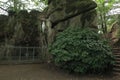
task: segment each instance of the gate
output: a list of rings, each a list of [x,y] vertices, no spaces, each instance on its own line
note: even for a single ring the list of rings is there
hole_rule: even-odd
[[[47,48],[48,47],[20,47],[14,46],[16,47],[12,46],[8,46],[10,47],[0,47],[0,64],[6,64],[11,63],[15,64],[24,63],[38,63],[42,62],[44,57],[46,53],[45,52]]]

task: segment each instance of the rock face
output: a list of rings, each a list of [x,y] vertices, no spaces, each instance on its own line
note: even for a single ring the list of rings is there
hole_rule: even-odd
[[[12,21],[15,21],[13,17],[8,16],[4,15],[0,15],[0,45],[4,45],[6,40],[7,38],[7,40],[11,39],[13,34],[14,34],[14,27],[12,26],[15,26],[15,22]]]
[[[110,43],[111,45],[116,47],[120,46],[120,25],[119,21],[115,21],[117,22],[113,23],[111,30],[107,35],[109,36],[107,36],[109,40],[110,39],[111,42]]]
[[[96,19],[97,14],[95,9],[97,6],[95,2],[91,0],[48,0],[48,6],[44,12],[40,12],[33,10],[29,13],[25,10],[23,10],[18,13],[11,11],[9,11],[9,15],[8,16],[2,15],[0,15],[0,36],[1,40],[0,43],[6,44],[14,46],[29,46],[27,47],[34,46],[38,46],[40,47],[48,45],[52,43],[57,33],[64,31],[66,28],[71,26],[74,27],[78,26],[82,28],[88,27],[96,29],[97,28]],[[46,28],[43,27],[42,24],[45,23]],[[42,50],[45,51],[46,51],[47,54],[47,50]],[[48,56],[49,58],[49,55]]]
[[[119,14],[115,22],[112,24],[110,32],[109,32],[105,34],[106,38],[110,40],[110,42],[111,46],[116,47],[120,47],[120,16]]]
[[[4,26],[6,25],[6,21],[8,21],[8,16],[2,15],[0,15],[0,42],[3,42],[5,37],[5,27]]]
[[[39,21],[38,20],[38,15],[40,15],[40,12],[38,11],[32,10],[29,14],[27,10],[22,10],[18,13],[11,14],[14,12],[9,12],[11,13],[7,16],[3,15],[0,15],[0,36],[1,40],[0,43],[1,45],[3,42],[3,46],[5,44],[13,46],[41,46],[40,43],[41,45],[40,40],[40,34],[41,34],[39,26],[41,27],[41,25]]]
[[[61,0],[63,1],[59,0],[50,0],[48,1],[49,3],[47,11],[47,16],[46,16],[49,21],[50,21],[52,25],[50,27],[48,24],[48,27],[52,28],[47,31],[51,31],[50,32],[50,35],[49,32],[47,33],[49,34],[48,37],[49,37],[48,40],[49,38],[48,42],[51,43],[55,40],[54,39],[55,36],[58,32],[62,32],[64,30],[68,27],[72,26],[73,27],[79,26],[83,28],[86,27],[95,28],[96,30],[97,26],[96,22],[97,16],[97,14],[95,9],[97,6],[95,2],[91,0]],[[54,33],[55,35],[53,35]]]
[[[17,41],[16,39],[16,44],[14,45],[19,46],[41,46],[37,43],[39,43],[39,40],[38,40],[40,37],[40,33],[38,27],[38,23],[37,16],[41,13],[38,11],[33,10],[29,13],[25,10],[21,11],[20,11],[17,16],[17,20],[19,25],[21,25],[21,29],[23,29],[20,31],[24,33],[20,35],[22,36],[21,39],[17,38],[16,37]]]
[[[0,22],[0,29],[1,27],[0,37],[4,39],[6,37],[9,41],[8,42],[9,45],[9,43],[16,46],[40,46],[40,44],[51,44],[54,40],[55,37],[58,32],[62,32],[64,30],[68,27],[72,26],[73,27],[79,26],[83,28],[86,27],[95,28],[95,29],[97,28],[96,19],[97,14],[95,9],[97,6],[95,2],[91,0],[54,0],[48,0],[48,4],[49,3],[46,11],[42,13],[41,13],[37,11],[33,10],[29,13],[25,10],[23,10],[18,13],[12,12],[14,11],[9,11],[9,16],[7,16],[1,15]],[[38,15],[42,16],[41,15],[41,14],[45,15],[46,21],[46,25],[45,34],[41,32],[42,23],[45,21],[43,19],[39,20],[38,19]],[[44,37],[45,40],[46,38],[46,42],[42,40],[42,42],[40,38],[40,37]],[[6,40],[3,40],[3,41],[4,42]],[[3,17],[5,18],[2,18]]]

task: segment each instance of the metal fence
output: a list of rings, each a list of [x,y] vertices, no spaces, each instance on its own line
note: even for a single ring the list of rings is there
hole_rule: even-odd
[[[17,47],[9,46],[10,47],[6,46],[8,47],[0,47],[0,64],[11,63],[17,63],[15,64],[20,63],[37,63],[42,62],[42,61],[46,55],[46,53],[47,47],[19,47],[15,46]]]

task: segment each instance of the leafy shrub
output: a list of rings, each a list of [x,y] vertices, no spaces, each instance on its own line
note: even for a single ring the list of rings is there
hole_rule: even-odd
[[[60,68],[66,69],[70,71],[81,73],[86,73],[91,72],[93,73],[100,72],[100,73],[107,69],[114,63],[112,53],[110,48],[106,40],[102,40],[102,39],[98,33],[97,32],[97,31],[90,29],[82,29],[78,27],[74,28],[71,27],[69,28],[63,32],[57,35],[55,42],[51,45],[49,50],[50,52],[53,56],[53,60],[57,66],[62,67]]]

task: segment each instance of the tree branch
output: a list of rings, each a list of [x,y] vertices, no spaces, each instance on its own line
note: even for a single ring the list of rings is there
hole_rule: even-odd
[[[5,11],[8,12],[7,10],[1,7],[0,8],[1,9]]]

